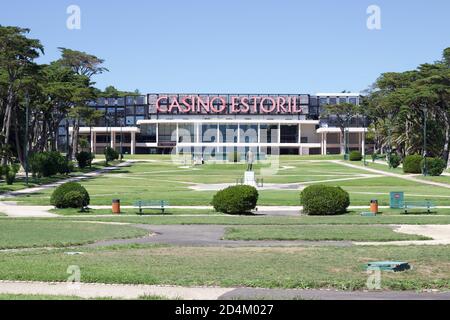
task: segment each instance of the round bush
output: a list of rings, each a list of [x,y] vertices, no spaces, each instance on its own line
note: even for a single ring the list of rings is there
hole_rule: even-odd
[[[55,189],[51,197],[51,204],[58,208],[83,208],[88,206],[90,202],[90,198],[88,193],[86,189],[78,183],[73,182],[69,182],[62,185]],[[75,193],[81,194],[81,202],[77,199],[80,195],[75,195]],[[75,199],[77,201],[70,202]]]
[[[323,185],[313,185],[304,189],[301,194],[301,203],[304,207],[303,212],[308,215],[334,215],[346,213],[350,203],[349,194],[341,188]]]
[[[221,212],[227,214],[245,214],[249,213],[256,207],[259,195],[255,187],[244,185],[240,185],[238,186],[232,186],[220,191],[213,197],[212,204],[217,212]]]
[[[389,163],[391,167],[395,169],[396,168],[401,164],[401,157],[398,155],[394,153],[390,155],[389,159]]]
[[[427,173],[431,176],[440,176],[446,168],[446,164],[444,160],[440,158],[427,158]],[[422,169],[423,168],[425,167],[425,162],[426,161],[422,160],[421,165]]]
[[[418,174],[422,173],[422,169],[421,162],[422,164],[423,157],[419,155],[409,155],[404,158],[403,163],[403,169],[404,173]]]
[[[63,196],[63,203],[62,205],[66,208],[80,208],[82,209],[86,207],[84,204],[85,202],[85,194],[79,191],[71,191],[69,192]]]
[[[349,160],[352,161],[360,161],[362,160],[362,156],[361,152],[357,151],[352,151],[349,156]]]

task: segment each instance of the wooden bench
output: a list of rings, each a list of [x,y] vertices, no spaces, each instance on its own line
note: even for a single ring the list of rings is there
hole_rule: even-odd
[[[431,209],[435,208],[434,202],[427,200],[423,201],[405,201],[403,205],[404,211],[406,215],[410,209],[427,209],[427,213],[431,213]]]
[[[164,215],[166,207],[170,204],[166,201],[162,200],[140,200],[135,202],[134,207],[139,209],[139,214],[142,215],[144,209],[154,209],[161,210],[162,214]]]

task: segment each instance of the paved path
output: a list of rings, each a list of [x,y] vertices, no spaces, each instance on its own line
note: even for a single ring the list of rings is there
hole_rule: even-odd
[[[408,175],[404,175],[391,172],[387,172],[382,170],[379,170],[353,164],[339,160],[334,160],[333,162],[349,167],[367,171],[374,173],[397,178],[406,180],[414,182],[421,184],[430,185],[450,189],[450,184],[432,181],[428,180],[424,180]]]
[[[409,245],[450,245],[450,225],[401,225],[394,229],[395,233],[396,232],[413,235],[420,235],[432,238],[434,240],[428,240],[422,241],[418,240],[406,241],[392,241],[388,243],[372,242],[365,242],[353,243],[359,245],[373,245],[377,246],[389,244],[388,245],[404,246]]]
[[[17,218],[24,218],[24,217],[37,218],[60,217],[56,214],[48,212],[55,207],[47,206],[28,206],[18,205],[12,202],[4,202],[0,201],[0,212],[5,214],[10,217]]]
[[[421,240],[378,242],[333,241],[312,241],[294,240],[290,241],[280,240],[256,240],[250,241],[236,240],[223,240],[226,228],[234,226],[214,225],[153,225],[135,224],[133,226],[147,230],[152,234],[151,236],[132,239],[121,239],[101,241],[88,245],[88,247],[96,247],[129,244],[146,244],[150,243],[169,244],[183,246],[212,246],[216,247],[220,246],[233,247],[281,247],[304,246],[325,246],[346,247],[354,245],[363,246],[376,246],[397,245],[401,246],[414,245],[450,245],[450,225],[409,225],[391,226],[395,232],[416,235],[421,235],[432,238],[434,240]]]
[[[138,285],[116,284],[92,284],[84,283],[76,284],[41,282],[0,281],[0,294],[48,295],[58,295],[71,296],[89,299],[101,298],[126,299],[137,299],[144,296],[158,296],[170,299],[195,300],[225,300],[248,299],[281,299],[332,300],[450,300],[450,292],[423,292],[401,291],[349,291],[327,290],[271,289],[247,288],[192,287]]]
[[[58,181],[54,183],[43,185],[38,187],[23,189],[15,191],[10,192],[0,195],[0,199],[3,198],[7,199],[12,198],[18,196],[36,193],[48,189],[53,188],[68,182],[76,182],[82,180],[96,177],[105,173],[125,167],[129,166],[133,163],[138,161],[130,160],[125,162],[121,163],[116,166],[106,167],[102,169],[88,173],[66,179]]]
[[[153,236],[130,239],[120,239],[101,241],[86,246],[95,247],[130,244],[147,244],[151,243],[168,244],[183,246],[211,246],[216,247],[220,246],[233,247],[276,247],[303,246],[351,246],[351,241],[258,241],[244,241],[222,240],[227,227],[233,226],[213,225],[146,225],[140,224],[133,226],[147,230],[152,233]]]
[[[54,207],[48,206],[28,206],[20,205],[9,201],[15,199],[13,197],[30,194],[37,193],[47,189],[54,188],[68,182],[76,182],[82,180],[96,177],[105,173],[125,167],[138,161],[132,160],[121,163],[116,166],[106,167],[102,169],[88,173],[66,179],[53,183],[44,185],[37,187],[18,190],[0,195],[0,212],[5,214],[10,217],[34,217],[32,218],[40,217],[44,218],[53,217],[58,217],[58,215],[48,212]]]

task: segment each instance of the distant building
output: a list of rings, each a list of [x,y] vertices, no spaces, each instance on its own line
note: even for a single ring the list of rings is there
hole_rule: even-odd
[[[338,154],[342,152],[340,131],[332,116],[328,119],[320,119],[320,110],[322,105],[346,103],[359,104],[361,97],[358,93],[320,93],[315,95],[301,94],[151,94],[144,96],[117,98],[102,98],[90,103],[91,107],[103,112],[104,116],[94,127],[81,127],[80,135],[90,141],[91,151],[97,153],[103,153],[105,147],[110,146],[126,154],[167,154],[172,152],[201,155],[208,159],[212,157],[225,159],[227,153],[234,151],[244,154],[250,149],[259,156],[276,153],[284,154],[313,155]],[[355,117],[349,124],[348,132],[349,150],[365,151],[365,128],[362,117]],[[70,119],[62,122],[60,130],[60,145],[64,145],[67,130],[70,136],[72,131]]]

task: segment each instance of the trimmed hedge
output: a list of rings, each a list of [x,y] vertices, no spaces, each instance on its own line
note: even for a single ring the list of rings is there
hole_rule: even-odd
[[[341,188],[324,185],[313,185],[304,189],[301,194],[301,203],[304,207],[303,212],[308,215],[334,215],[346,213],[350,203],[350,198],[348,193]]]
[[[90,202],[90,197],[86,189],[78,183],[74,182],[69,182],[62,185],[55,189],[51,197],[51,204],[60,209],[67,208],[80,208],[82,209],[88,206]]]
[[[361,152],[357,151],[352,151],[351,153],[350,151],[349,160],[352,161],[361,161],[363,157],[362,156]]]
[[[232,186],[220,191],[213,197],[212,204],[217,212],[236,215],[239,214],[247,214],[251,212],[256,207],[259,195],[257,189],[251,186],[245,185],[240,185],[238,186]]]
[[[423,157],[419,155],[409,155],[404,158],[403,163],[403,169],[404,173],[418,174],[422,173],[422,167],[421,162],[422,164]]]
[[[431,176],[439,176],[443,173],[446,168],[446,164],[444,160],[440,158],[427,158],[427,174]],[[425,164],[424,158],[421,162],[421,168],[424,168]]]

